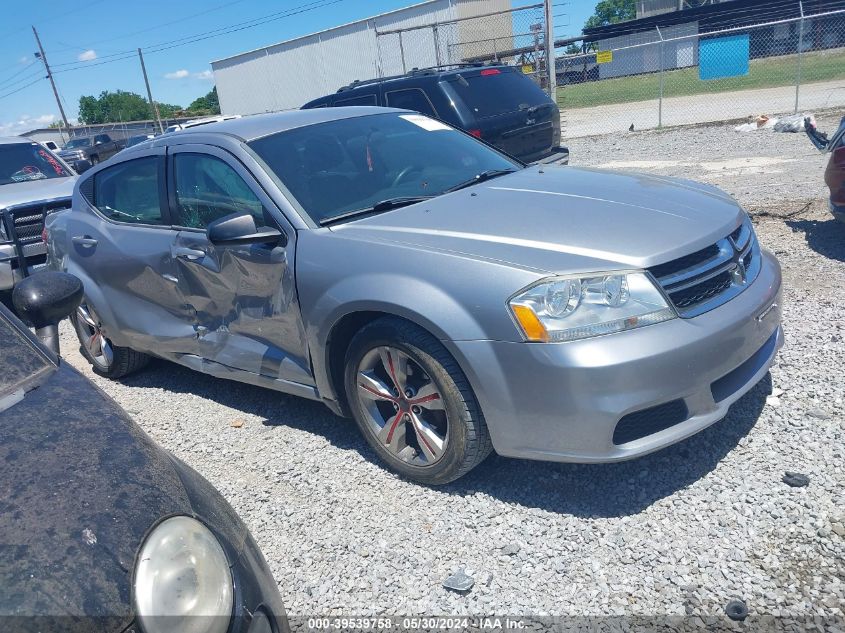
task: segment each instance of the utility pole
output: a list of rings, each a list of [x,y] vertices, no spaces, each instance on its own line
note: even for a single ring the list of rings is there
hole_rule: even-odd
[[[553,15],[553,0],[544,0],[545,26],[545,44],[547,83],[550,98],[556,103],[556,68],[554,38]]]
[[[161,120],[157,104],[153,99],[148,78],[142,53],[141,48],[137,49],[139,57],[146,88],[149,101],[159,128],[161,134],[164,130]]]
[[[47,77],[50,81],[62,119],[69,135],[70,126],[64,110],[51,72],[48,63],[44,50],[37,32],[34,26],[32,28],[40,53],[36,53],[36,57],[40,57],[45,67],[47,73]]]

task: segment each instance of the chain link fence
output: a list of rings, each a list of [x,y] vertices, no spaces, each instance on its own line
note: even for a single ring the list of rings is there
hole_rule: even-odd
[[[377,32],[379,63],[382,76],[405,74],[415,68],[427,68],[477,62],[499,62],[520,66],[525,73],[544,86],[545,56],[545,27],[543,3],[518,8],[495,11],[471,17],[461,17],[433,23]]]
[[[626,130],[631,125],[636,129],[740,119],[759,115],[792,114],[845,105],[845,10],[800,17],[702,33],[697,21],[585,43],[580,54],[559,56],[556,61],[557,99],[567,119],[567,133],[570,137]]]

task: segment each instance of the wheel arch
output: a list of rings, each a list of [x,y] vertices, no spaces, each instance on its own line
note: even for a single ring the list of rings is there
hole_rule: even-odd
[[[333,401],[337,406],[332,408],[342,415],[346,416],[350,415],[344,385],[344,362],[348,348],[354,336],[367,325],[381,318],[390,317],[400,319],[422,329],[441,342],[449,340],[445,332],[430,319],[403,306],[384,304],[373,305],[369,301],[367,305],[345,311],[334,319],[323,344],[320,360],[323,364],[323,371],[318,371],[318,375],[326,378],[326,383],[318,386],[324,398]],[[461,367],[461,362],[447,345],[443,345]]]

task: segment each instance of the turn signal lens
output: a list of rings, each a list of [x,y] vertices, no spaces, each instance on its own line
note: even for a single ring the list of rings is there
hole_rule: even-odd
[[[548,332],[534,312],[529,307],[521,305],[513,305],[512,310],[527,339],[536,342],[548,342],[549,338]]]

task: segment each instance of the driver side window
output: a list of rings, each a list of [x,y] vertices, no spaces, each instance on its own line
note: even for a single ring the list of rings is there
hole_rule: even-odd
[[[175,224],[186,227],[204,229],[214,220],[234,214],[251,214],[257,227],[267,226],[266,212],[260,200],[233,168],[220,159],[206,154],[186,153],[176,153],[172,160],[175,184],[176,207],[173,211]]]

